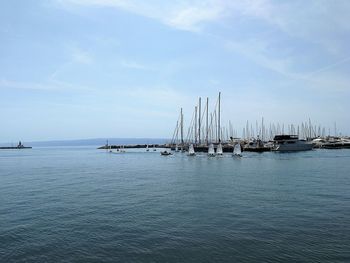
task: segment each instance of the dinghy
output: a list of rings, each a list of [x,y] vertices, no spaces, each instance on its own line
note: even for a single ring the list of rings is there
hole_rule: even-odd
[[[188,156],[195,156],[195,152],[193,144],[192,143],[189,147]]]
[[[217,155],[222,156],[223,154],[223,150],[222,145],[220,142],[218,146],[217,145],[217,149],[216,153]]]
[[[166,151],[161,151],[161,155],[165,156],[172,155],[172,153],[165,150]]]
[[[233,156],[238,157],[242,157],[242,154],[241,147],[240,143],[237,143],[234,147]]]
[[[211,157],[215,156],[215,152],[214,145],[212,144],[210,144],[208,150],[208,156]]]

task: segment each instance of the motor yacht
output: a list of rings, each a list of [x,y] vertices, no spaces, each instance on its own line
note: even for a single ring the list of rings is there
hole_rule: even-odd
[[[292,151],[303,151],[310,150],[313,148],[313,144],[304,140],[299,139],[297,135],[276,135],[274,138],[274,144],[272,150],[275,151],[285,152]]]

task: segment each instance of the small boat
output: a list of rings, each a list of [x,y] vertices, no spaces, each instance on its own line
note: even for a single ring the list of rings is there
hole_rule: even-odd
[[[241,147],[240,143],[238,143],[234,146],[233,155],[233,156],[238,157],[242,157],[242,154]]]
[[[215,152],[214,145],[212,144],[210,144],[208,150],[208,156],[210,157],[214,157],[216,155]]]
[[[327,143],[327,141],[325,139],[321,138],[316,138],[311,141],[313,144],[315,149],[316,148],[322,148],[323,145]]]
[[[166,151],[161,151],[161,155],[164,156],[172,155],[172,153],[165,150]]]
[[[196,155],[195,152],[193,144],[192,143],[189,147],[188,156],[195,156]]]
[[[245,145],[243,150],[249,152],[262,152],[271,151],[271,147],[265,146],[262,140],[258,137],[255,141],[255,139],[247,143],[249,144]]]
[[[153,151],[156,151],[155,145],[153,145]]]
[[[217,145],[217,149],[216,153],[217,155],[222,156],[223,154],[223,150],[222,145],[220,142],[218,146]]]
[[[276,135],[273,140],[274,140],[274,145],[272,149],[274,151],[284,152],[295,151],[301,151],[312,150],[313,146],[313,144],[304,140],[300,140],[297,135]]]
[[[323,144],[322,144],[321,148],[328,149],[350,149],[350,140],[346,139],[342,139],[335,141],[327,142]]]

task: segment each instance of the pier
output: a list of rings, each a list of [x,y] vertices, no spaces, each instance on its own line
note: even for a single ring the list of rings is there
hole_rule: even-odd
[[[97,149],[124,149],[140,149],[144,148],[145,150],[148,146],[149,149],[158,148],[171,148],[171,146],[167,144],[145,144],[127,145],[110,145],[106,144],[106,145],[100,147]]]
[[[0,147],[0,149],[4,150],[9,149],[32,149],[32,147],[24,146],[21,142],[20,140],[17,146],[10,146]]]

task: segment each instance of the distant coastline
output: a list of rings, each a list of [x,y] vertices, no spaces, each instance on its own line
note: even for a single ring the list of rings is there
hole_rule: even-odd
[[[87,139],[65,140],[61,140],[39,141],[24,141],[23,144],[27,146],[34,147],[43,147],[66,146],[98,146],[105,145],[107,140],[108,140],[110,144],[120,144],[124,145],[129,144],[162,144],[170,141],[169,139],[161,138],[90,138],[92,139]],[[0,143],[0,147],[14,147],[18,144],[6,142],[8,143]]]

